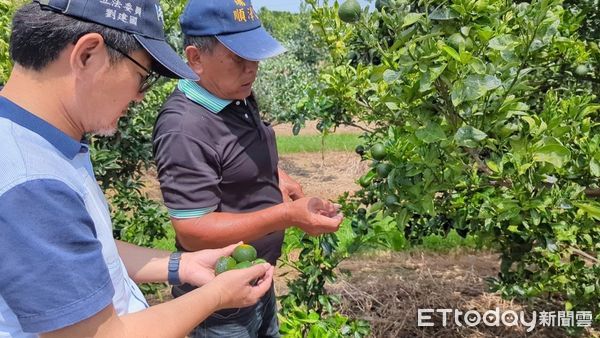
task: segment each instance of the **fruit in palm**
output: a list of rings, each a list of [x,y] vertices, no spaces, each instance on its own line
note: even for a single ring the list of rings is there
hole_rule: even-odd
[[[217,275],[224,272],[232,269],[235,268],[235,267],[237,263],[234,258],[233,258],[229,256],[223,256],[218,259],[215,265],[215,274]]]
[[[255,259],[252,263],[254,265],[260,264],[267,263],[267,261],[261,258],[259,258]]]
[[[357,0],[347,0],[338,8],[338,15],[341,20],[347,23],[352,23],[357,22],[360,18],[362,11],[360,5]]]
[[[385,146],[382,144],[381,143],[377,143],[371,147],[371,154],[374,160],[382,160],[385,158],[386,154]]]
[[[255,248],[253,246],[246,244],[241,244],[235,248],[232,254],[232,256],[238,263],[245,262],[250,262],[254,261],[257,257],[257,253]]]
[[[248,268],[252,266],[253,266],[252,262],[246,261],[242,262],[241,262],[235,265],[234,269],[241,269]]]

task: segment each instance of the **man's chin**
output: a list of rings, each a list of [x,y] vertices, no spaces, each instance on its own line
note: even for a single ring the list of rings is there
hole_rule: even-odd
[[[103,129],[92,132],[93,135],[104,137],[109,137],[114,136],[117,131],[117,128],[111,128],[109,129]]]

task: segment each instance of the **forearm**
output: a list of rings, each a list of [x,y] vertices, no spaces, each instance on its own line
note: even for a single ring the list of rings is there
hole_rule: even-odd
[[[196,289],[182,297],[152,307],[146,310],[121,317],[128,334],[127,337],[184,337],[195,327],[203,321],[211,314],[219,309],[220,300],[218,292],[212,289],[208,285],[204,287]]]
[[[281,204],[255,212],[245,213],[236,213],[214,212],[199,218],[184,220],[173,219],[173,224],[177,232],[177,236],[180,243],[186,250],[194,251],[199,249],[216,248],[224,246],[241,241],[248,242],[258,239],[272,232],[285,229],[293,225],[293,220],[288,210],[288,203],[281,203]]]
[[[78,337],[99,337],[103,338],[124,337],[172,337],[176,338],[185,337],[191,330],[208,317],[212,313],[219,309],[220,297],[217,291],[207,286],[192,291],[184,296],[152,307],[142,311],[118,317],[113,306],[108,306],[99,313],[78,323],[50,333],[42,334],[41,338]]]
[[[142,247],[121,241],[116,240],[116,244],[120,255],[124,263],[129,275],[136,283],[157,282],[164,282],[167,280],[168,268],[168,261],[170,252]]]

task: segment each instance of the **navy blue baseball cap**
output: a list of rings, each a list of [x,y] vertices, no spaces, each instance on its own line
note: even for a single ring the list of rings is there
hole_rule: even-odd
[[[214,36],[226,47],[238,56],[251,61],[260,61],[283,53],[287,50],[263,28],[260,20],[253,8],[250,0],[189,0],[180,18],[181,29],[184,34],[190,36]]]
[[[184,78],[194,80],[199,80],[197,74],[187,66],[181,58],[165,40],[163,12],[157,0],[34,0],[45,10],[51,10],[72,17],[131,33],[140,44],[151,56],[155,62],[154,69],[161,75],[172,78]]]

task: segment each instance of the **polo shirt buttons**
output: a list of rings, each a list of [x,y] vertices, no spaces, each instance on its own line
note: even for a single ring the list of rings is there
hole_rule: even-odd
[[[240,105],[240,101],[236,101],[236,105],[239,106]]]

